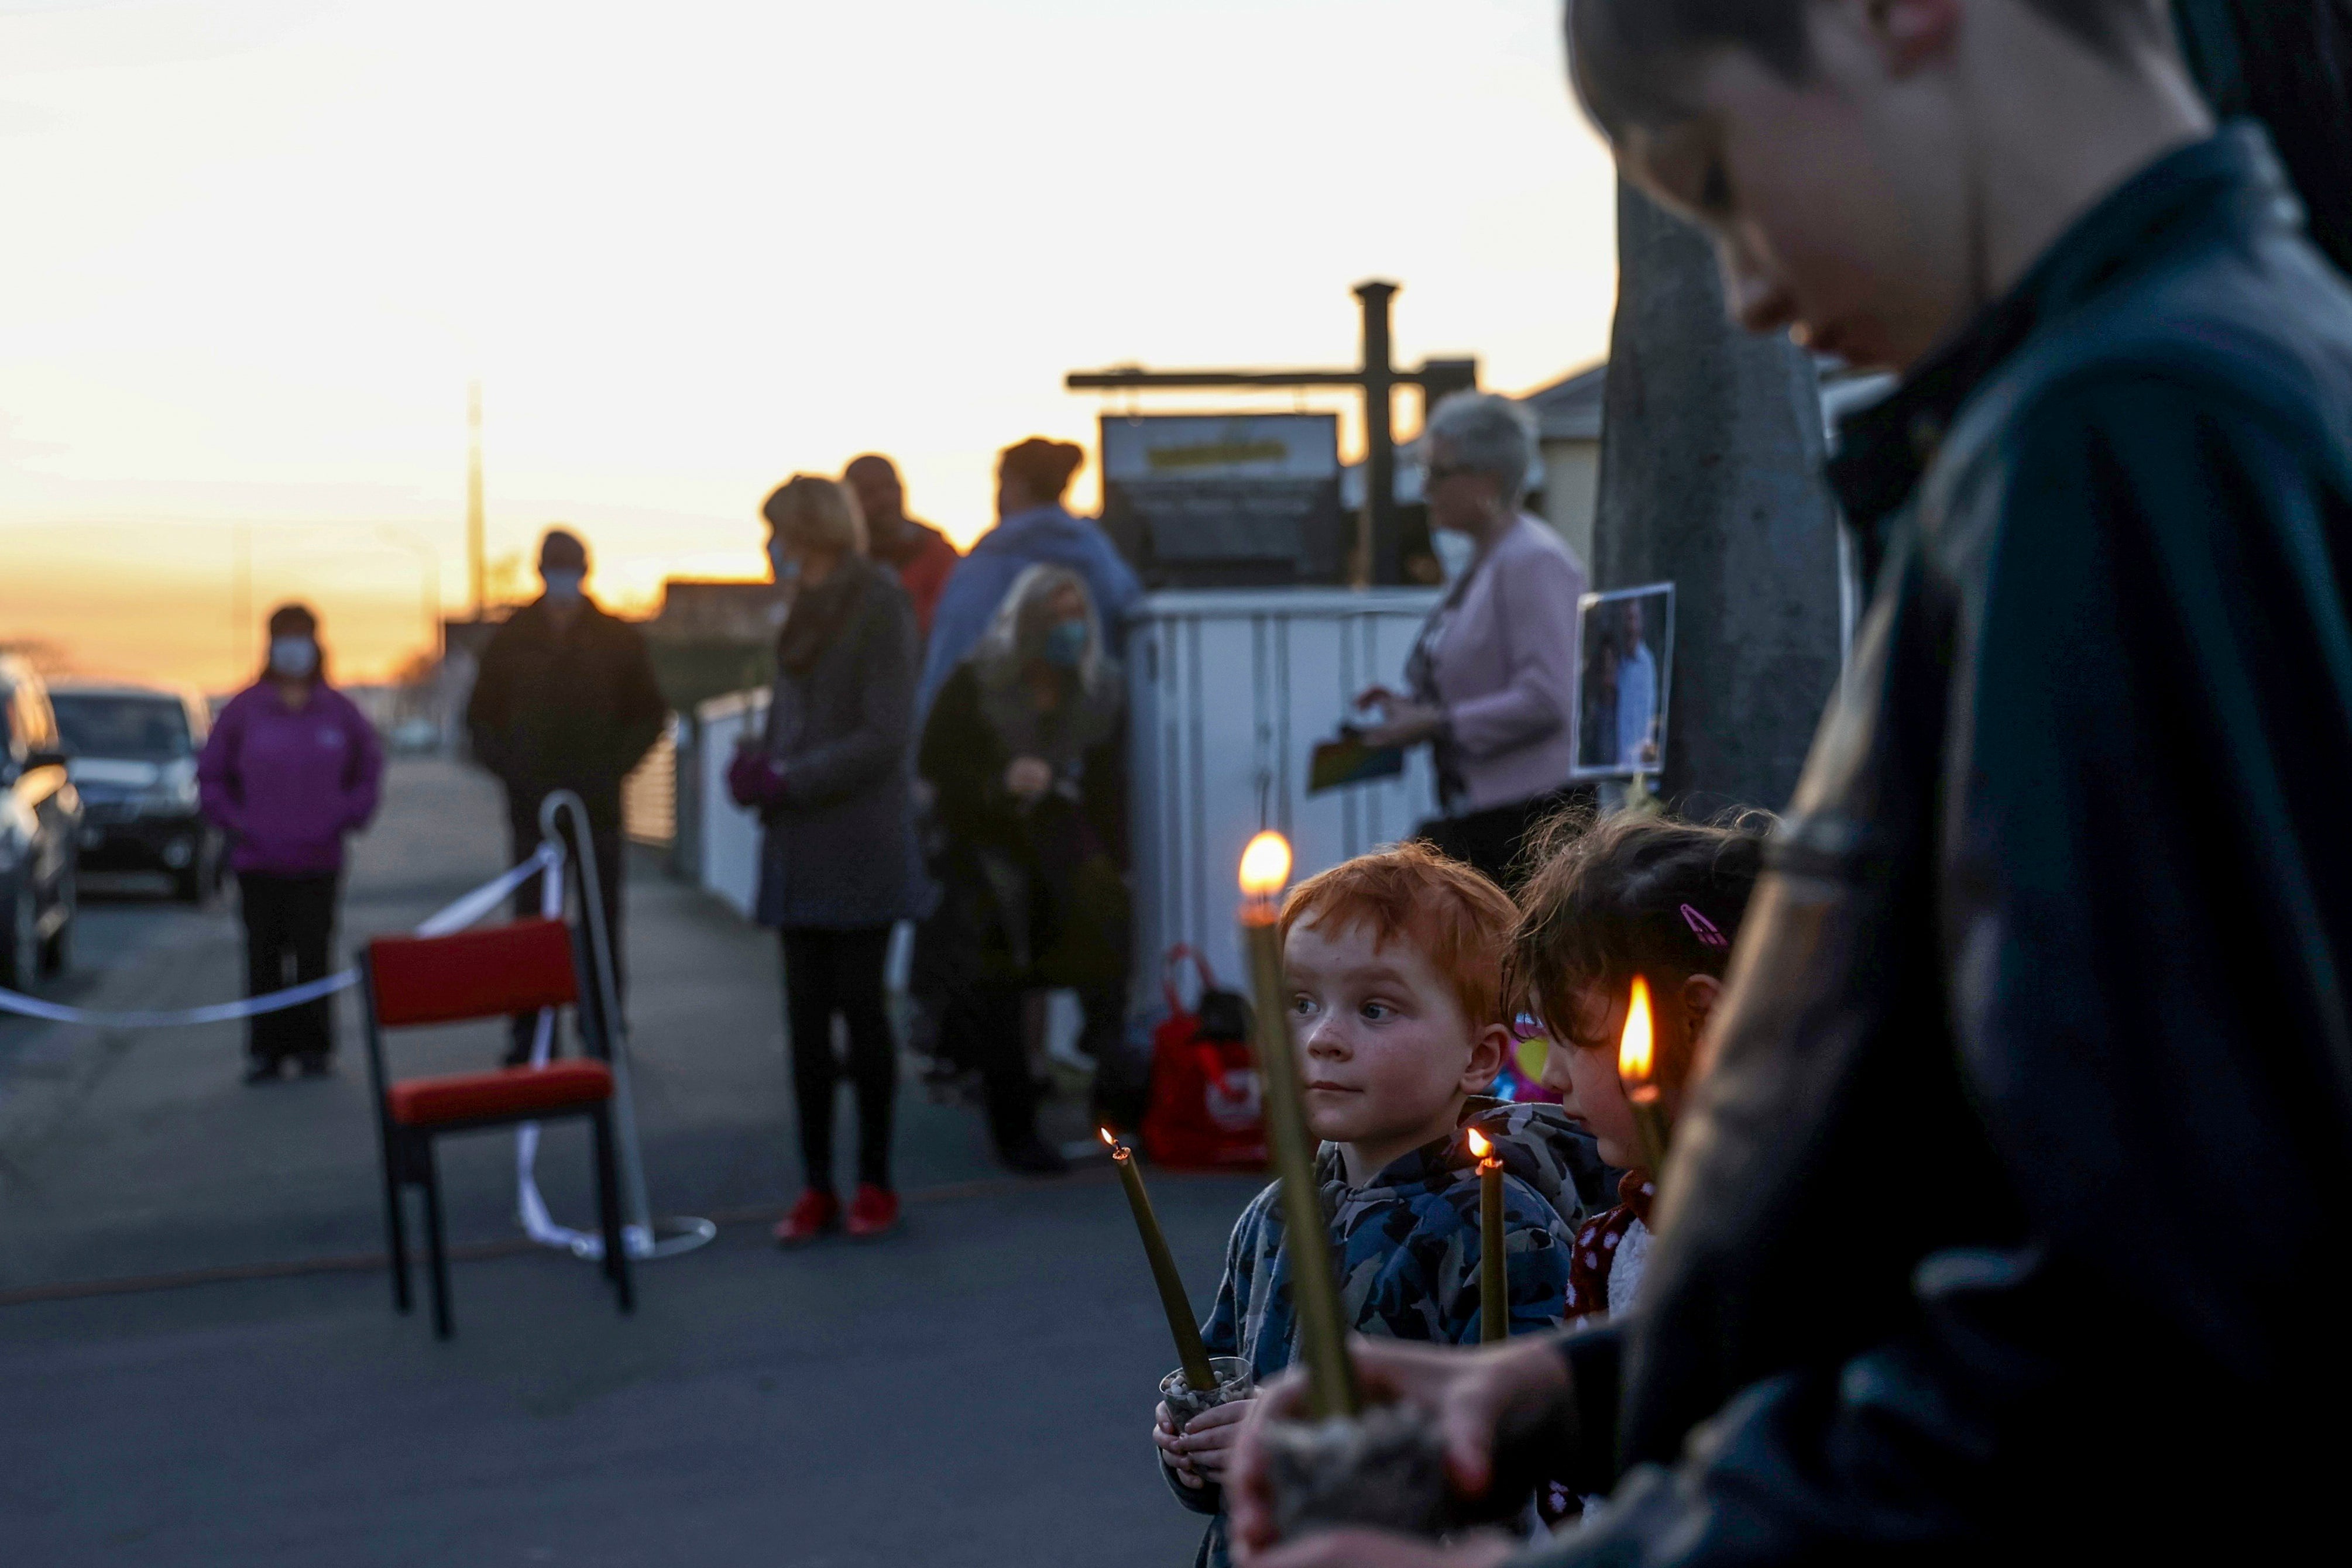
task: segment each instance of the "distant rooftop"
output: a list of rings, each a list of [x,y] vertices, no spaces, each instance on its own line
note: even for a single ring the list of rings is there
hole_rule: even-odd
[[[1574,372],[1518,400],[1537,415],[1542,440],[1599,440],[1601,436],[1607,368],[1606,361]]]
[[[659,612],[643,626],[647,636],[661,642],[712,641],[764,644],[774,637],[786,602],[784,593],[772,583],[749,580],[704,580],[672,579],[665,583],[665,597]]]

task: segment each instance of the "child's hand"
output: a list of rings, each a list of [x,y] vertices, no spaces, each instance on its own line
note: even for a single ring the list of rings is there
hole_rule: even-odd
[[[1247,1399],[1237,1399],[1213,1408],[1192,1418],[1182,1434],[1175,1438],[1179,1451],[1205,1480],[1223,1480],[1233,1448],[1249,1408]]]
[[[1162,1402],[1157,1406],[1152,1437],[1155,1444],[1160,1450],[1162,1463],[1173,1471],[1181,1484],[1192,1490],[1200,1490],[1206,1485],[1205,1479],[1182,1451],[1182,1438],[1178,1432],[1167,1405]]]

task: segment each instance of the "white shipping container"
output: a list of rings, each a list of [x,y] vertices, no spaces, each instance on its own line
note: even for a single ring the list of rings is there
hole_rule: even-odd
[[[1410,751],[1402,777],[1307,795],[1312,747],[1335,737],[1357,694],[1376,684],[1402,690],[1403,664],[1439,590],[1303,588],[1155,592],[1130,612],[1124,641],[1131,717],[1129,746],[1136,967],[1132,1005],[1146,1015],[1160,1010],[1162,956],[1178,942],[1202,951],[1223,985],[1244,985],[1235,929],[1238,862],[1244,844],[1262,828],[1274,827],[1292,841],[1296,881],[1403,837],[1437,811],[1428,747]]]

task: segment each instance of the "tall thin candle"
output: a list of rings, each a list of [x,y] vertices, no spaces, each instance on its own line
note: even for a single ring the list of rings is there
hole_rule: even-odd
[[[1181,1277],[1154,1211],[1133,1154],[1105,1127],[1099,1134],[1112,1151],[1113,1162],[1120,1176],[1177,1349],[1186,1385],[1197,1394],[1213,1393],[1218,1385]]]
[[[1477,1170],[1480,1179],[1480,1309],[1482,1343],[1497,1343],[1508,1336],[1509,1312],[1502,1181],[1504,1164],[1493,1155],[1493,1145],[1474,1128],[1467,1134],[1468,1146],[1478,1160]]]
[[[1660,1181],[1671,1138],[1671,1124],[1654,1073],[1654,1032],[1650,994],[1645,979],[1638,974],[1633,979],[1626,1022],[1621,1036],[1619,1074],[1632,1109],[1645,1163],[1654,1182]]]
[[[1360,1406],[1345,1343],[1345,1325],[1315,1167],[1316,1143],[1306,1124],[1295,1046],[1290,1034],[1277,919],[1277,898],[1289,875],[1290,848],[1278,833],[1260,832],[1247,846],[1241,863],[1241,934],[1251,972],[1255,1013],[1253,1040],[1258,1066],[1267,1143],[1282,1194],[1285,1240],[1297,1314],[1300,1349],[1319,1415],[1356,1416]]]

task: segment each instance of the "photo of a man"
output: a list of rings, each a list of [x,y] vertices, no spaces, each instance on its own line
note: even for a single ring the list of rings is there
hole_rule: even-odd
[[[1579,641],[1581,653],[1575,775],[1580,778],[1622,778],[1657,772],[1663,757],[1672,633],[1673,585],[1654,584],[1583,596],[1579,607]]]

